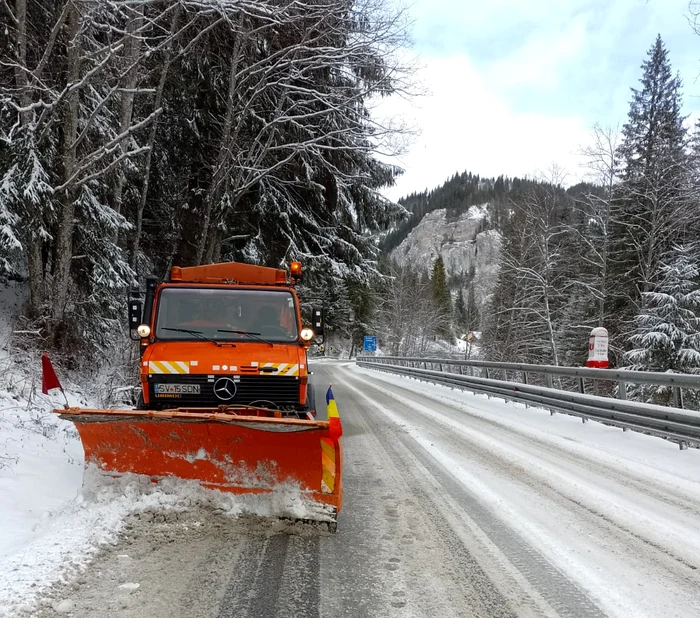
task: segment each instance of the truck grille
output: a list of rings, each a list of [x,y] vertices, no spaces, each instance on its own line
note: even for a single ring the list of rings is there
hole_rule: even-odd
[[[157,409],[176,407],[217,407],[221,405],[248,405],[261,402],[268,402],[267,407],[271,402],[277,409],[299,408],[299,380],[298,376],[232,375],[215,375],[212,382],[211,376],[203,375],[184,374],[174,375],[152,374],[148,376],[150,408]],[[155,397],[155,383],[164,384],[200,385],[200,394],[183,394],[177,397]],[[235,381],[236,392],[232,399],[223,400],[214,393],[214,386],[220,378],[229,378]]]

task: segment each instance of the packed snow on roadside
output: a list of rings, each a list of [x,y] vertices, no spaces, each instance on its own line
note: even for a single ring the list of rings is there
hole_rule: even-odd
[[[580,418],[560,413],[552,415],[545,409],[477,394],[390,373],[359,367],[353,363],[346,363],[345,367],[355,373],[452,405],[470,415],[480,417],[537,438],[543,439],[588,458],[594,459],[615,469],[638,473],[642,471],[649,478],[694,495],[700,495],[700,449],[692,448],[681,452],[677,444],[660,438],[632,431],[623,433],[621,429],[593,421],[583,424]],[[439,420],[435,414],[426,408],[423,413]]]

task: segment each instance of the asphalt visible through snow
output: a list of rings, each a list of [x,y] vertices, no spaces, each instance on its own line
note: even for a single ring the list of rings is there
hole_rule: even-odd
[[[515,617],[690,616],[700,596],[699,558],[683,554],[636,529],[627,528],[578,489],[586,482],[606,487],[630,500],[648,490],[660,504],[656,514],[670,517],[679,509],[674,525],[700,521],[700,499],[678,495],[643,480],[576,457],[560,447],[467,413],[414,387],[406,389],[341,363],[318,363],[312,366],[319,404],[331,382],[344,427],[344,506],[334,535],[320,525],[249,518],[233,519],[194,507],[186,513],[148,512],[132,515],[117,545],[100,551],[87,571],[73,581],[53,587],[35,615],[45,617],[63,616],[129,618],[185,616],[189,618],[318,617]],[[536,467],[554,468],[550,478]],[[548,528],[552,538],[540,536]]]

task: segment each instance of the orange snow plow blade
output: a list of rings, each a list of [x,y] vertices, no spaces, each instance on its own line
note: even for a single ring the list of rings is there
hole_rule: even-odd
[[[70,408],[66,410],[55,410],[63,419],[72,421],[79,432],[85,454],[85,464],[94,463],[107,474],[133,473],[150,476],[154,480],[170,477],[197,481],[208,488],[237,493],[262,493],[271,491],[281,484],[290,483],[300,488],[304,496],[318,503],[329,506],[336,514],[342,506],[342,450],[339,429],[328,422],[322,421],[257,416],[259,410],[176,409],[160,411]]]

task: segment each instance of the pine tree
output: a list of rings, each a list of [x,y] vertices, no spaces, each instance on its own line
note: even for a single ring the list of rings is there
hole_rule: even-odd
[[[448,338],[452,335],[449,323],[452,310],[451,296],[447,285],[447,281],[444,263],[442,256],[438,255],[433,265],[430,281],[431,292],[436,309],[436,317],[435,321],[437,334],[444,338]]]
[[[697,282],[700,275],[700,263],[698,259],[698,244],[675,247],[669,261],[660,268],[662,277],[656,290],[644,293],[644,309],[635,318],[636,329],[630,340],[636,347],[627,354],[634,369],[663,372],[697,373],[700,369],[700,290]],[[671,389],[666,387],[643,387],[639,389],[647,401],[668,404],[671,399]]]
[[[455,302],[454,313],[454,323],[458,330],[457,336],[462,336],[468,332],[468,322],[467,307],[465,303],[462,289],[459,288]]]
[[[481,320],[480,314],[476,300],[474,286],[472,283],[469,288],[468,299],[466,309],[466,322],[467,332],[472,332],[479,329]]]
[[[667,51],[659,35],[643,64],[642,89],[634,89],[627,122],[624,126],[618,155],[623,163],[621,179],[613,209],[611,227],[612,278],[617,282],[606,313],[618,317],[612,325],[613,334],[623,334],[620,343],[624,343],[626,326],[639,311],[644,311],[645,295],[656,287],[662,274],[662,256],[667,255],[675,243],[682,242],[683,230],[692,217],[686,186],[688,161],[685,149],[687,139],[681,112],[680,78],[673,75]]]

